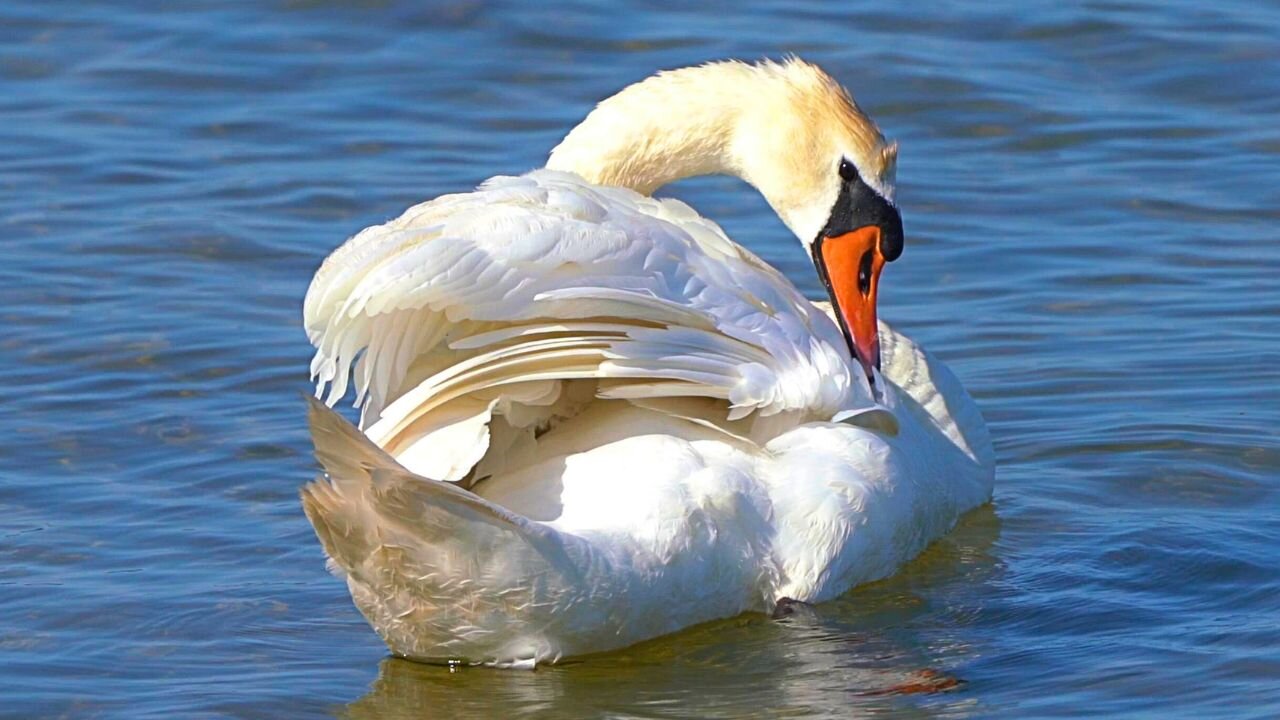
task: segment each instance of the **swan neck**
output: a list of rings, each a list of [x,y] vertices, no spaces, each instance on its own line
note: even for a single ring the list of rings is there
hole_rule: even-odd
[[[598,105],[552,152],[546,168],[572,172],[595,184],[625,187],[647,195],[669,183],[692,176],[727,174],[743,177],[742,164],[735,155],[735,138],[748,104],[751,90],[742,77],[744,67],[717,64],[662,73],[629,87]]]

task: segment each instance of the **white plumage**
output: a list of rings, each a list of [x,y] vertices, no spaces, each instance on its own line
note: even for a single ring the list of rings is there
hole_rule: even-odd
[[[805,299],[785,278],[681,202],[588,182],[582,166],[491,179],[475,192],[440,197],[355,236],[325,260],[307,294],[303,320],[317,351],[311,369],[330,405],[354,385],[363,434],[317,402],[311,415],[317,454],[329,477],[304,489],[306,514],[360,609],[395,652],[412,658],[523,665],[624,646],[692,624],[749,610],[770,610],[780,598],[819,601],[891,572],[990,495],[993,469],[989,440],[977,409],[945,367],[888,327],[881,327],[882,373],[873,392],[830,311]]]
[[[501,381],[587,377],[612,380],[607,391],[628,397],[703,396],[730,400],[735,416],[802,410],[828,416],[847,406],[870,402],[865,379],[849,373],[845,344],[835,323],[805,300],[776,270],[725,237],[720,228],[677,200],[658,200],[623,189],[594,187],[572,174],[543,170],[521,177],[495,177],[474,193],[443,197],[408,210],[401,218],[359,234],[324,262],[307,295],[303,319],[318,350],[312,370],[334,401],[348,389],[346,369],[363,352],[354,377],[358,403],[368,398],[365,424],[373,424],[391,399],[432,374],[413,397],[438,403],[477,376],[505,366]]]

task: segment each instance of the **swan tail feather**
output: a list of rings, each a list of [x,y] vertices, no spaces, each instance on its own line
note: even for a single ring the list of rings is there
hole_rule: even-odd
[[[573,602],[569,596],[579,584],[579,545],[575,539],[503,509],[451,483],[428,479],[408,471],[351,424],[320,401],[308,397],[309,421],[317,458],[327,475],[308,484],[301,491],[303,507],[327,555],[346,577],[357,606],[394,652],[410,657],[490,662],[506,656],[545,660],[558,654],[559,650],[527,632],[531,618],[549,619],[554,608]],[[481,631],[476,617],[507,617],[507,623],[487,623]]]

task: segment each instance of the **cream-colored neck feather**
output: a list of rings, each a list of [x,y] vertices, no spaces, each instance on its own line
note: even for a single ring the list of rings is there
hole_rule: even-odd
[[[666,184],[687,177],[712,174],[733,174],[757,188],[796,235],[808,241],[824,223],[839,189],[837,167],[842,156],[855,163],[866,182],[891,200],[896,146],[886,144],[882,135],[841,86],[817,67],[794,58],[784,63],[765,62],[755,65],[731,61],[665,72],[628,87],[602,103],[552,151],[547,168],[575,173],[596,184],[622,186],[648,195]]]

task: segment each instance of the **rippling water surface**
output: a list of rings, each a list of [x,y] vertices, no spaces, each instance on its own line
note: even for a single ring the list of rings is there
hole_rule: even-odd
[[[874,9],[854,2],[703,3],[696,12],[649,3],[329,2],[42,3],[0,2],[0,714],[18,717],[549,717],[1054,716],[1090,714],[1242,718],[1280,715],[1280,9],[1253,2],[1027,2]],[[427,197],[533,167],[596,100],[656,69],[729,56],[752,58],[795,51],[833,71],[902,146],[899,177],[909,247],[886,274],[881,313],[948,361],[984,407],[1000,458],[995,499],[896,576],[779,623],[748,615],[594,659],[536,672],[456,671],[391,660],[324,565],[295,493],[314,472],[302,415],[309,347],[300,328],[300,300],[319,261],[348,235]],[[714,177],[671,188],[817,297],[820,289],[803,253],[760,198],[736,181]]]

